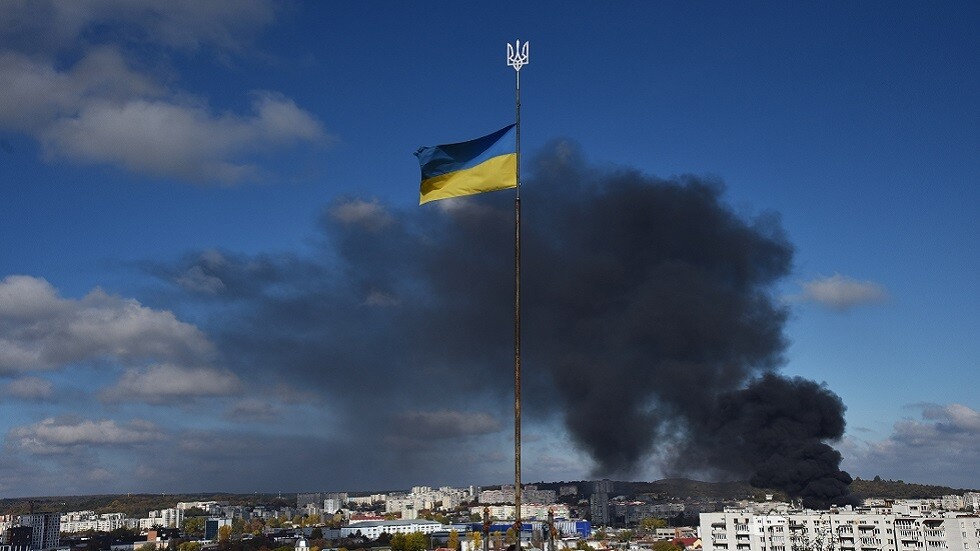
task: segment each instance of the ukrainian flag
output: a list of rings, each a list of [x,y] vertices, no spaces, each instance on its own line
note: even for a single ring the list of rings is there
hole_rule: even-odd
[[[419,160],[421,171],[420,204],[435,200],[517,187],[517,175],[516,130],[513,124],[493,133],[467,142],[426,147],[421,147],[415,154]]]

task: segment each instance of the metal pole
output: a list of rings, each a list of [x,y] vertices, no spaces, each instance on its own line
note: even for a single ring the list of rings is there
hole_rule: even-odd
[[[514,395],[515,399],[514,412],[515,484],[515,530],[517,538],[517,548],[520,548],[522,524],[521,503],[521,363],[520,355],[521,341],[521,311],[520,304],[521,260],[520,237],[521,230],[520,175],[520,69],[529,62],[529,43],[517,40],[514,46],[507,45],[508,54],[507,63],[515,69],[515,107],[516,129],[516,182],[515,205],[515,259],[514,332]]]

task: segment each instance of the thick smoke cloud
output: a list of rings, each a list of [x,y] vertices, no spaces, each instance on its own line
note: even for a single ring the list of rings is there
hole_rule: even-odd
[[[825,504],[846,494],[849,477],[838,470],[840,455],[824,443],[842,436],[844,406],[829,390],[811,382],[777,376],[786,342],[782,331],[788,313],[775,295],[775,285],[790,272],[793,252],[775,215],[740,216],[722,201],[722,184],[692,176],[663,180],[625,169],[599,169],[589,166],[572,146],[559,142],[531,160],[523,192],[525,406],[531,422],[560,416],[576,444],[595,460],[595,475],[627,476],[654,460],[671,473],[726,473]],[[264,374],[274,365],[278,377],[321,390],[351,434],[368,432],[404,445],[415,436],[421,443],[432,434],[417,419],[479,419],[474,434],[507,426],[480,416],[487,412],[506,417],[512,358],[512,194],[498,193],[398,212],[363,200],[336,201],[323,217],[323,258],[247,257],[211,252],[194,255],[165,274],[204,301],[227,311],[213,332],[230,365]]]

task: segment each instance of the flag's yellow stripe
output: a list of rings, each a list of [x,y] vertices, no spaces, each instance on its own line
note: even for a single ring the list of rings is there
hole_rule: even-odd
[[[517,157],[516,152],[491,158],[471,168],[441,175],[422,181],[420,188],[420,204],[436,200],[517,187],[516,172]]]

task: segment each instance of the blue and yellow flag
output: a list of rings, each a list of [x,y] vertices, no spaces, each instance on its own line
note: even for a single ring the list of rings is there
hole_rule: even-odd
[[[415,154],[419,160],[421,171],[420,204],[435,200],[517,187],[516,126],[512,124],[489,135],[465,142],[419,148]]]

